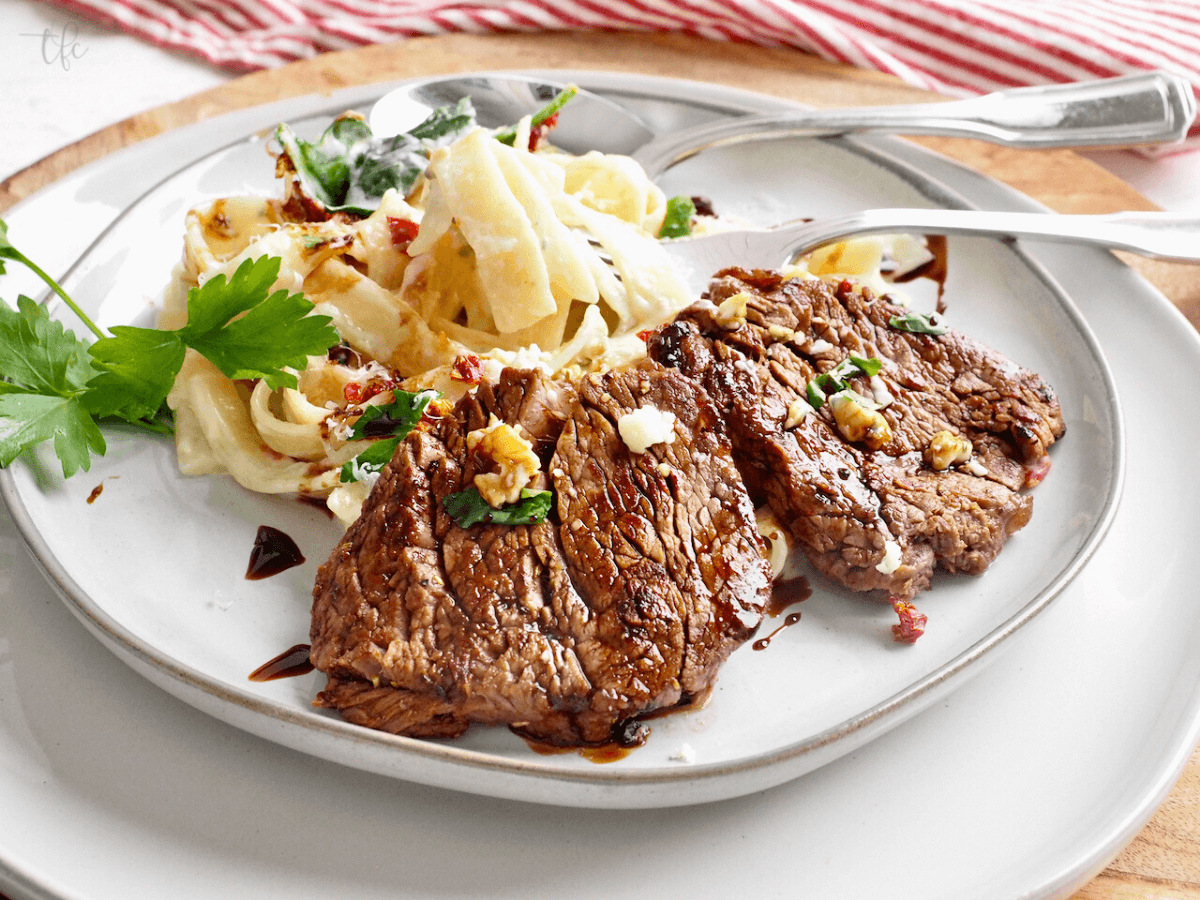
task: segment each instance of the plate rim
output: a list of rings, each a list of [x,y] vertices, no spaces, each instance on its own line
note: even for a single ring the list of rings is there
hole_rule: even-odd
[[[228,702],[246,713],[308,731],[322,732],[335,742],[347,737],[387,753],[400,749],[419,758],[469,772],[505,772],[521,782],[528,779],[594,788],[606,795],[583,802],[542,797],[541,802],[563,805],[626,808],[643,806],[628,795],[649,786],[667,787],[681,783],[710,783],[749,771],[776,768],[821,754],[836,743],[845,749],[814,766],[800,767],[765,785],[651,805],[658,807],[698,803],[745,794],[794,778],[852,750],[913,716],[947,690],[962,684],[996,649],[1044,609],[1075,577],[1099,547],[1116,514],[1125,482],[1126,442],[1120,400],[1109,364],[1090,326],[1075,304],[1044,266],[1019,246],[1009,242],[1008,249],[1053,294],[1100,367],[1114,427],[1110,464],[1114,486],[1090,534],[1072,560],[1050,582],[1013,615],[950,660],[871,707],[822,732],[770,752],[717,763],[629,770],[555,768],[538,760],[500,758],[486,752],[383,733],[286,706],[211,678],[145,643],[118,623],[69,575],[49,551],[24,504],[11,470],[0,471],[0,492],[25,543],[49,584],[73,613],[110,650],[131,665],[127,654],[185,691],[200,691],[215,703]],[[594,71],[521,69],[520,73],[555,79],[567,77],[595,90],[688,101],[688,91],[713,97],[709,109],[751,111],[800,107],[796,102],[725,86],[674,78]],[[969,208],[973,206],[959,192],[888,151],[895,138],[834,138],[908,183],[932,201]],[[278,110],[305,106],[304,116],[318,116],[347,102],[348,97],[374,97],[396,86],[428,79],[410,78],[344,89],[332,95],[309,94],[228,114],[185,127],[217,130],[228,119],[252,113],[256,119],[280,121]],[[167,178],[226,148],[241,144],[257,132],[241,128],[237,138],[193,156],[121,209],[59,280],[68,281],[76,267],[123,217]],[[294,748],[338,763],[387,776],[448,787],[454,786],[351,762],[307,748]],[[212,715],[216,714],[152,677],[160,687]],[[510,791],[471,790],[486,796],[521,798]],[[134,146],[145,153],[170,132]],[[868,735],[863,731],[884,718],[887,724]],[[514,72],[457,73],[453,78]],[[271,741],[271,734],[237,725]]]

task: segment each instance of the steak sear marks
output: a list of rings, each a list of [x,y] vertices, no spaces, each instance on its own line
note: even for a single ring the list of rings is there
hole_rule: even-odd
[[[815,279],[788,279],[778,273],[727,269],[714,278],[707,302],[691,307],[648,339],[649,356],[690,376],[710,394],[729,433],[739,468],[755,502],[767,502],[821,573],[854,590],[879,590],[906,600],[928,587],[934,567],[979,575],[997,555],[1010,534],[1028,523],[1033,499],[1018,492],[1064,428],[1057,399],[1045,381],[981,344],[954,331],[936,337],[892,328],[888,320],[906,311],[846,282],[836,287]],[[806,404],[806,386],[850,357],[879,359],[882,367],[875,378],[854,374],[846,382],[859,395],[885,404],[878,412],[888,424],[887,439],[874,449],[841,433],[829,402],[817,412]],[[939,471],[927,461],[931,442],[943,431],[971,443],[970,461]],[[744,304],[745,315],[732,321],[723,313],[734,296]]]
[[[313,664],[329,676],[317,704],[336,709],[351,722],[410,736],[451,738],[475,723],[508,725],[535,740],[569,746],[608,742],[637,716],[706,699],[720,663],[755,631],[772,582],[749,502],[708,398],[693,382],[677,373],[649,365],[569,385],[532,372],[506,370],[497,384],[484,384],[429,430],[414,432],[401,444],[343,541],[317,575],[311,634]],[[522,428],[545,465],[532,488],[553,488],[557,507],[541,525],[460,527],[441,507],[444,497],[470,486],[480,463],[468,452],[466,434],[487,425],[492,417]],[[615,430],[620,417],[647,402],[676,415],[676,441],[632,455]]]

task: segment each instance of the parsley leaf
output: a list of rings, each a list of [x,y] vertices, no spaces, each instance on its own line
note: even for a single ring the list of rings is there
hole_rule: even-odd
[[[552,491],[521,490],[521,501],[496,509],[490,506],[474,486],[443,498],[444,507],[463,529],[479,523],[514,525],[537,524],[544,522],[550,510],[553,495]]]
[[[154,416],[163,404],[184,359],[186,348],[176,332],[128,326],[114,326],[112,337],[100,340],[91,346],[90,354],[101,371],[88,384],[89,389],[83,400],[90,412],[97,417],[114,417],[133,422]]]
[[[191,346],[231,379],[264,379],[272,389],[297,386],[296,377],[284,368],[303,368],[309,355],[324,354],[339,338],[328,317],[308,315],[314,305],[300,294],[269,290],[278,275],[281,262],[278,258],[263,257],[241,263],[230,279],[221,273],[188,293],[188,324],[174,331],[124,326],[113,327],[112,336],[96,342],[90,352],[102,371],[91,383],[85,402],[95,416],[115,416],[131,421],[153,416],[166,399],[184,359],[186,349]]]
[[[202,353],[230,378],[262,378],[273,388],[296,385],[296,377],[283,369],[304,367],[308,355],[324,354],[339,338],[327,317],[308,315],[314,305],[298,294],[270,290],[280,269],[280,259],[263,258],[243,262],[231,278],[220,275],[188,293],[189,322],[176,332],[117,325],[107,337],[88,320],[88,325],[102,337],[89,348],[30,298],[20,296],[16,311],[0,302],[0,467],[6,466],[31,446],[51,439],[66,477],[90,468],[91,454],[103,455],[106,446],[97,421],[113,417],[159,433],[171,431],[165,401],[189,346]],[[34,266],[10,245],[0,221],[0,257]],[[75,309],[60,287],[41,272],[43,278]]]
[[[221,274],[188,293],[189,323],[177,332],[182,342],[201,353],[231,379],[264,379],[272,389],[297,386],[296,377],[283,368],[303,369],[309,355],[322,355],[340,339],[327,316],[309,316],[314,304],[299,293],[290,294],[285,290],[268,293],[278,274],[281,262],[277,257],[243,261],[227,284]],[[246,314],[231,319],[243,310]]]
[[[95,371],[88,357],[86,346],[58,322],[51,320],[46,309],[29,298],[21,296],[16,311],[0,303],[0,419],[0,467],[5,467],[29,447],[51,439],[66,478],[80,469],[89,470],[92,453],[102,455],[106,448],[102,434],[80,400]]]
[[[843,391],[847,386],[848,379],[857,375],[874,376],[880,372],[882,365],[881,360],[875,357],[866,358],[851,355],[828,372],[817,375],[806,387],[806,399],[813,408],[819,410],[826,402],[828,394]]]
[[[934,322],[934,316],[922,314],[917,312],[909,312],[902,316],[894,316],[889,319],[889,326],[896,329],[912,333],[925,334],[937,336],[947,333],[947,327]]]
[[[394,403],[367,407],[354,425],[350,436],[350,440],[362,440],[374,437],[383,437],[353,459],[343,465],[339,480],[344,483],[368,480],[377,475],[388,462],[401,442],[421,420],[429,403],[441,396],[438,391],[429,390],[413,393],[400,390],[393,390]]]
[[[689,236],[691,232],[691,219],[695,215],[696,210],[693,200],[687,196],[680,195],[671,198],[667,201],[664,220],[658,234],[659,238],[677,238]]]

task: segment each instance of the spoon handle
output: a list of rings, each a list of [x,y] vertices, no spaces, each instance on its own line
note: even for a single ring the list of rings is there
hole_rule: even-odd
[[[1007,146],[1031,148],[1110,146],[1181,141],[1196,116],[1196,101],[1189,82],[1177,75],[1162,70],[1102,80],[1009,89],[969,99],[925,104],[807,111],[740,117],[665,135],[641,148],[634,156],[653,178],[692,155],[716,146],[775,138],[870,132],[979,138]]]

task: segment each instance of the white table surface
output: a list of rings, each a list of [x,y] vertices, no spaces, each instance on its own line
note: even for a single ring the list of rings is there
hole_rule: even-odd
[[[0,107],[8,139],[0,142],[0,180],[64,146],[136,113],[183,98],[236,77],[233,73],[89,22],[53,6],[31,0],[0,0]],[[1163,208],[1200,211],[1200,149],[1193,152],[1153,158],[1127,151],[1105,151],[1088,154]]]

